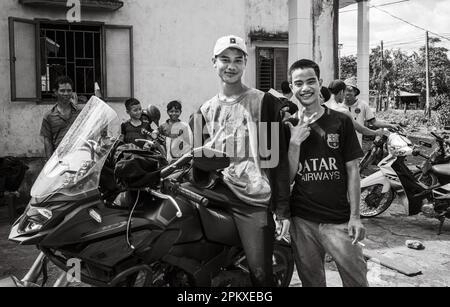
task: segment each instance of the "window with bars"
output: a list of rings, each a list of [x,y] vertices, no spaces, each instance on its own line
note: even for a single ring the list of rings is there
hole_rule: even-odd
[[[102,84],[101,68],[101,28],[93,26],[81,26],[45,24],[41,24],[40,30],[41,68],[41,90],[43,99],[51,99],[53,96],[53,89],[54,81],[58,76],[65,75],[69,76],[74,82],[74,89],[79,96],[92,96],[94,93],[94,83]]]
[[[272,88],[276,90],[281,91],[281,83],[287,80],[288,68],[288,48],[270,48],[262,47],[256,49],[257,62],[256,83],[258,89],[267,92]]]
[[[53,89],[56,78],[60,76],[69,76],[74,82],[74,89],[80,97],[87,99],[94,94],[94,83],[99,84],[105,100],[112,101],[122,101],[133,96],[133,39],[131,26],[113,26],[100,23],[70,24],[66,22],[54,22],[35,20],[28,20],[10,17],[9,21],[10,33],[11,83],[11,95],[12,101],[25,101],[54,102]]]

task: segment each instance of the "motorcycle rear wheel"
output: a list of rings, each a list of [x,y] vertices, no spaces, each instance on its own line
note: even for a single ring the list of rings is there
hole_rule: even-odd
[[[293,275],[294,269],[294,261],[292,249],[286,246],[283,246],[279,244],[275,244],[274,248],[273,261],[273,273],[276,287],[289,287]]]
[[[393,190],[389,189],[387,193],[382,193],[383,185],[374,185],[369,187],[361,189],[360,206],[360,214],[362,218],[372,218],[377,216],[381,214],[387,210],[390,206],[395,198],[395,194]]]
[[[294,271],[294,261],[292,249],[290,247],[275,243],[272,259],[273,273],[274,287],[289,287]],[[239,269],[237,270],[222,271],[213,281],[213,287],[252,287],[249,274]],[[241,264],[247,268],[248,266],[246,260]]]

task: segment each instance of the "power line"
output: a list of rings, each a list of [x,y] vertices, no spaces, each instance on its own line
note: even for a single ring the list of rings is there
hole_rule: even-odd
[[[402,0],[400,1],[392,2],[378,5],[370,6],[368,7],[371,8],[387,6],[400,3],[407,2],[411,0]],[[341,11],[338,13],[345,13],[355,11],[357,11],[357,9],[352,9],[350,10]]]
[[[424,28],[416,25],[402,18],[396,16],[385,10],[374,6],[374,8],[389,15],[394,18],[399,20],[410,25],[414,27],[430,33],[434,35],[442,38],[446,40],[450,41],[450,39],[444,36],[443,36],[431,31]]]

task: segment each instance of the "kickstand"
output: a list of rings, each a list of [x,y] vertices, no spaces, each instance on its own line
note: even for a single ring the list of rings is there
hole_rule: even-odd
[[[441,235],[442,233],[442,231],[446,218],[445,216],[442,216],[437,219],[441,222],[440,223],[438,233],[438,235]]]

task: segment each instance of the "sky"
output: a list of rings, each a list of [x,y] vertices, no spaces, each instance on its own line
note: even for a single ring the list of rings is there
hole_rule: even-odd
[[[383,39],[385,49],[401,49],[409,52],[416,51],[421,47],[425,45],[425,31],[419,29],[407,24],[384,13],[375,8],[370,8],[370,47],[373,48],[380,45]],[[450,39],[450,0],[410,0],[405,2],[379,7],[379,8],[420,27],[449,38]],[[357,53],[357,5],[351,5],[340,10],[340,43],[343,44],[342,55],[345,56]],[[375,6],[399,1],[401,0],[371,0],[370,5]],[[436,45],[450,49],[450,40],[442,40],[442,43]],[[429,37],[433,37],[432,33]]]

